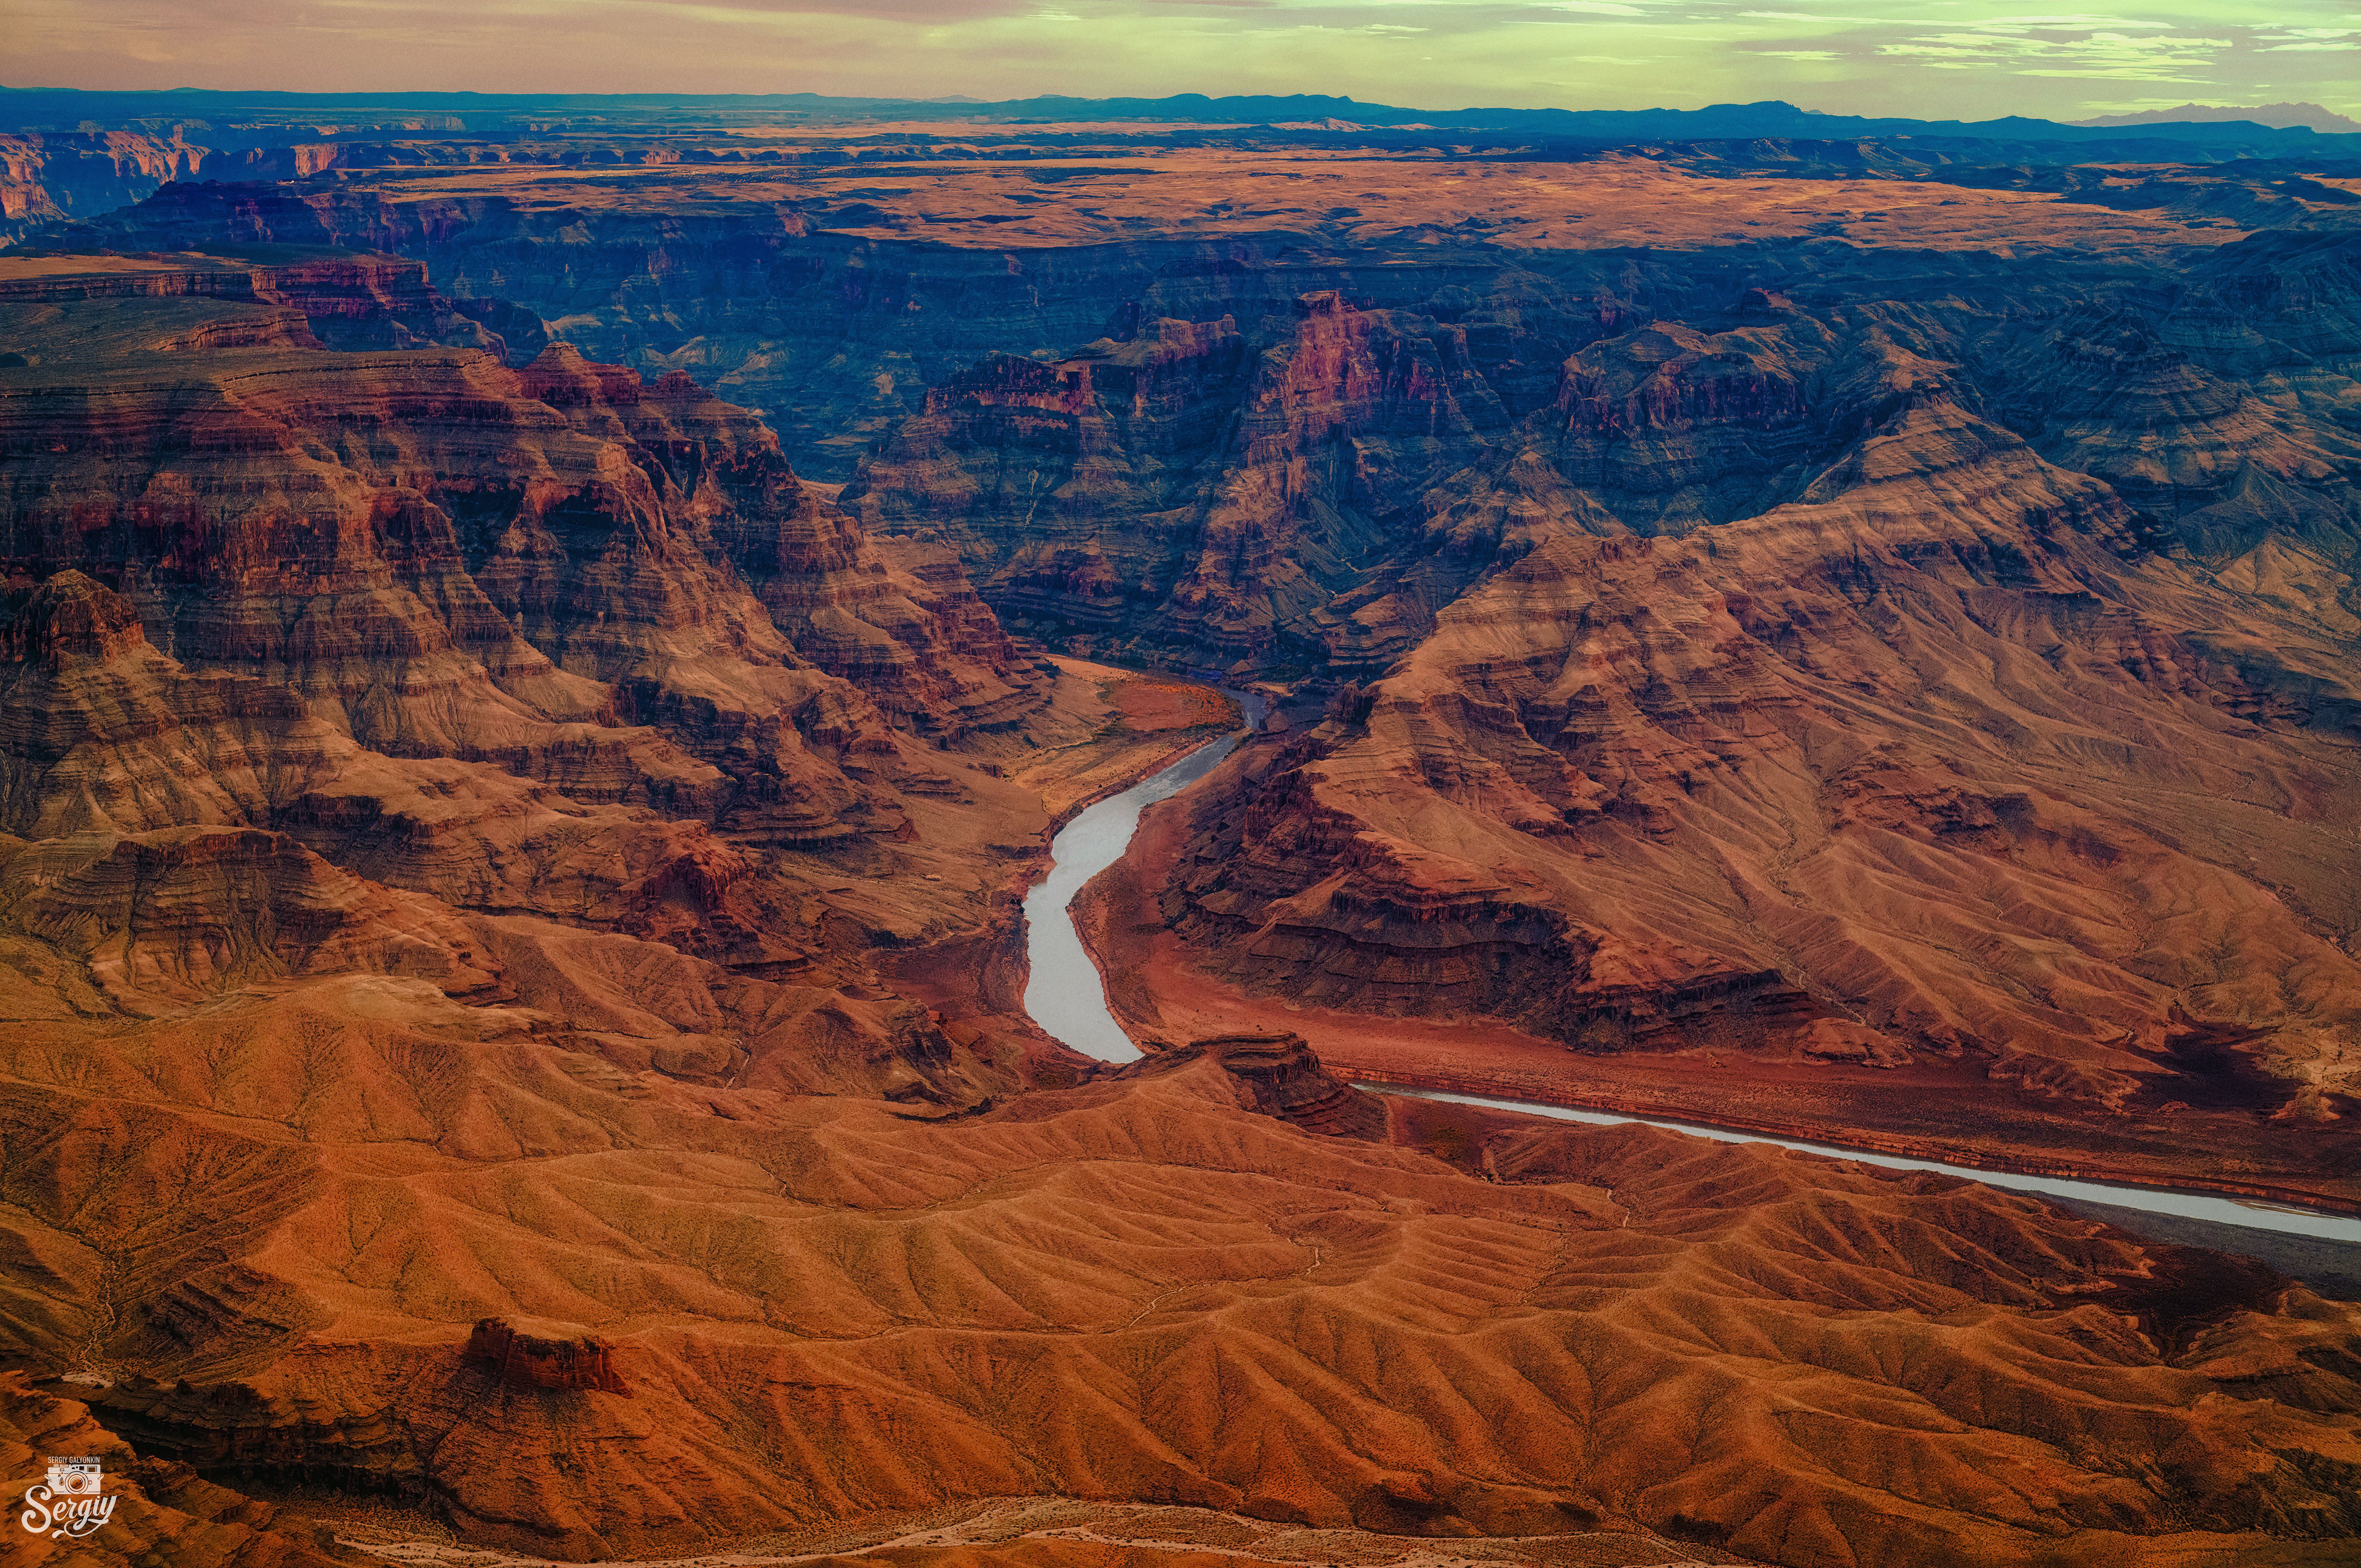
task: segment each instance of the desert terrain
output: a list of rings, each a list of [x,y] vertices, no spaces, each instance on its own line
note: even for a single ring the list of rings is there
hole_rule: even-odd
[[[1186,1564],[2330,1564],[2361,1542],[2361,1309],[2266,1264],[1952,1177],[1366,1092],[1357,1079],[1777,1130],[1845,1146],[2361,1212],[2361,155],[1920,137],[1572,139],[1453,127],[928,114],[572,126],[405,119],[10,133],[0,301],[0,1436],[12,1510],[45,1453],[104,1454],[124,1511],[91,1542],[16,1541],[34,1563]],[[1093,1061],[1027,1016],[1021,903],[1061,822],[1236,726],[1247,686],[1272,712],[1208,778],[1158,807],[1075,911],[1141,1061]]]

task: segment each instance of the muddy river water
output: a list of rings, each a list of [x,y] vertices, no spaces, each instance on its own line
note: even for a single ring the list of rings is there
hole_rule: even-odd
[[[1027,1012],[1048,1034],[1084,1054],[1108,1061],[1136,1060],[1141,1053],[1107,1009],[1103,979],[1074,926],[1069,906],[1084,883],[1125,854],[1145,807],[1171,796],[1209,773],[1260,723],[1268,705],[1258,693],[1230,693],[1245,709],[1246,728],[1205,744],[1137,784],[1088,806],[1067,823],[1051,840],[1052,866],[1047,877],[1029,891],[1022,903],[1029,970],[1024,1003]]]

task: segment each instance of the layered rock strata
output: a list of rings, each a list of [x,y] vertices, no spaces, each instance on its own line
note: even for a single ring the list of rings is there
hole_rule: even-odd
[[[1039,801],[998,775],[999,733],[1044,718],[1047,680],[1001,633],[950,561],[910,545],[887,557],[789,470],[762,426],[675,376],[656,385],[553,348],[516,370],[477,348],[332,352],[311,331],[334,299],[360,334],[436,300],[410,264],[334,259],[263,277],[218,266],[56,274],[52,300],[19,278],[10,311],[38,363],[0,370],[7,718],[0,755],[0,906],[24,985],[5,1003],[16,1017],[169,1015],[236,988],[366,974],[465,998],[531,1001],[630,1061],[664,1061],[684,1073],[835,1080],[959,1104],[1004,1081],[1029,1045],[955,1046],[871,964],[875,943],[932,940],[990,922],[1014,871],[1000,850]]]
[[[2281,188],[2291,168],[2198,170],[2178,166],[2092,174],[2111,205],[2059,201],[2062,170],[2008,163],[2005,149],[1908,141],[1835,146],[1770,142],[1618,150],[1418,137],[1345,156],[1320,137],[1268,129],[1228,138],[1142,127],[1039,129],[1024,137],[992,126],[967,137],[879,135],[868,145],[836,135],[732,147],[738,168],[710,168],[705,143],[680,144],[674,164],[638,174],[537,169],[524,148],[423,177],[393,169],[292,183],[179,183],[69,242],[128,250],[283,243],[395,252],[427,260],[449,293],[517,300],[592,355],[656,375],[675,367],[769,415],[798,466],[834,482],[923,405],[927,389],[998,353],[1058,359],[1103,336],[1129,341],[1162,318],[1206,324],[1229,314],[1259,352],[1279,343],[1301,294],[1333,288],[1350,302],[1468,325],[1495,391],[1518,407],[1517,385],[1546,399],[1550,375],[1604,307],[1664,315],[1728,302],[1769,274],[1779,286],[1854,273],[1860,249],[1907,258],[1906,269],[1969,278],[2016,259],[2213,247],[2254,226],[2350,225],[2344,185],[2311,181],[2321,199]],[[631,161],[577,143],[577,160]],[[2218,217],[2225,191],[2246,206]]]
[[[1736,1044],[1834,1065],[1955,1059],[2009,1101],[2290,1118],[2228,1139],[2335,1180],[2347,863],[2324,839],[2274,868],[2174,829],[2156,886],[2196,879],[2268,926],[2266,970],[2308,976],[2301,992],[2191,981],[2217,942],[2189,923],[2148,927],[2155,952],[2025,908],[2023,878],[2061,876],[2079,900],[2147,859],[2160,799],[2248,771],[2239,726],[2254,726],[2287,806],[2252,831],[2291,845],[2344,794],[2355,278],[2345,203],[2293,197],[2301,225],[2246,236],[2208,215],[2221,175],[2145,174],[2138,204],[2104,181],[2070,203],[1996,179],[1855,191],[1824,234],[1778,247],[1729,239],[1790,222],[1791,186],[1631,159],[1573,176],[1605,214],[1561,236],[1532,217],[1515,170],[1441,194],[1371,174],[1393,212],[1270,214],[1205,249],[1181,201],[1168,230],[1086,250],[995,222],[1000,175],[966,186],[935,231],[963,243],[920,253],[885,232],[931,196],[838,213],[824,181],[752,241],[778,265],[717,296],[743,328],[911,403],[909,371],[943,371],[914,417],[866,460],[842,499],[900,551],[956,550],[1001,613],[1083,650],[1355,682],[1311,747],[1364,782],[1365,806],[1281,766],[1248,810],[1230,809],[1161,912],[1195,942],[1194,962],[1259,994],[1422,1016],[1487,1015],[1587,1047],[1672,1052]],[[425,250],[511,283],[543,275],[555,209],[511,231],[509,194],[437,197],[386,185],[174,197],[144,214],[158,232],[341,239]],[[620,353],[653,353],[654,303],[722,264],[692,224],[655,245],[638,195],[600,209],[600,260],[549,313]],[[1834,938],[1784,936],[1770,905],[1826,913],[1825,894],[1789,873],[1838,832],[1923,834],[1947,868],[1905,903],[1850,894]],[[802,380],[811,430],[875,432],[881,408]],[[2036,842],[2105,845],[2062,872],[2030,859]],[[2046,695],[2019,692],[2025,651],[2052,665]],[[1446,608],[1470,592],[1499,606],[1455,630]],[[1752,804],[1729,819],[1709,788],[1732,777]],[[2030,840],[2007,827],[2020,795],[2041,824]],[[2029,789],[2042,751],[2079,759]],[[1651,224],[1682,242],[1615,249]],[[1387,695],[1422,659],[1410,707]],[[802,326],[752,317],[795,301]],[[1722,617],[1745,629],[1723,664]]]
[[[566,1390],[597,1390],[616,1395],[629,1392],[613,1368],[611,1346],[592,1335],[550,1338],[522,1332],[502,1319],[489,1318],[478,1321],[462,1353],[464,1359],[484,1365],[506,1387],[527,1389]]]
[[[1320,648],[1330,603],[1395,548],[1406,507],[1440,478],[1467,467],[1510,422],[1506,407],[1472,369],[1466,332],[1406,313],[1357,311],[1330,291],[1297,301],[1291,331],[1257,356],[1230,318],[1205,324],[1163,320],[1126,344],[1104,340],[1061,362],[996,358],[940,389],[842,496],[873,531],[917,531],[946,520],[986,596],[1004,615],[1048,632],[1112,632],[1117,645],[1147,639],[1247,668],[1293,644]]]
[[[1240,1085],[1244,1102],[1251,1109],[1279,1117],[1301,1129],[1323,1135],[1382,1140],[1388,1122],[1380,1102],[1329,1074],[1300,1034],[1274,1033],[1208,1036],[1181,1047],[1151,1040],[1155,1071],[1170,1070],[1183,1063],[1202,1059],[1213,1060]]]
[[[168,136],[136,130],[94,130],[44,134],[0,134],[0,245],[61,218],[93,217],[146,197],[170,181],[193,175],[205,160],[206,148],[188,145],[177,132]]]
[[[2234,587],[2282,554],[2334,571],[2298,540],[2266,539],[2224,572],[2203,573],[2141,546],[2142,519],[2103,485],[2048,466],[2018,438],[1926,397],[1861,443],[1805,500],[1675,540],[1560,532],[1442,613],[1435,633],[1372,687],[1339,700],[1324,722],[1247,753],[1182,857],[1163,905],[1206,967],[1257,992],[1350,1010],[1505,1018],[1586,1052],[1751,1050],[1893,1065],[1923,1052],[1975,1062],[2003,1096],[2063,1097],[2103,1115],[2174,1104],[2231,1124],[2278,1115],[2243,1138],[2267,1162],[2349,1181],[2348,1138],[2332,1128],[2354,1090],[2343,1043],[2361,1018],[2361,974],[2344,948],[2355,868],[2335,828],[2356,806],[2348,632],[2339,614]]]
[[[124,234],[411,249],[635,366],[504,344],[335,355],[393,312],[148,288],[17,296],[4,483],[11,543],[0,959],[6,963],[0,1324],[25,1360],[80,1376],[115,1430],[207,1472],[408,1498],[478,1543],[573,1558],[681,1552],[817,1519],[1049,1490],[1438,1538],[1651,1531],[1782,1564],[2323,1559],[2355,1538],[2354,1316],[2253,1266],[2139,1239],[1966,1182],[1363,1095],[1308,1051],[1404,1027],[1593,1073],[1716,1075],[1721,1099],[1885,1128],[1935,1114],[2067,1145],[2350,1194],[2352,1028],[2351,254],[2333,203],[2280,193],[2322,227],[2252,237],[2172,203],[2063,203],[2015,185],[1701,179],[1668,159],[1558,166],[1339,159],[1280,171],[1251,207],[1235,161],[875,184],[876,170],[774,187],[582,180],[178,188]],[[1011,615],[1115,649],[1305,677],[1278,728],[1143,835],[1157,873],[1100,935],[1152,947],[1115,996],[1185,1041],[1116,1076],[1057,1063],[1006,1016],[1004,910],[1047,817],[1003,770],[1082,711],[964,586],[962,558]],[[833,507],[746,415],[648,371],[691,366],[769,389],[842,465],[912,411]]]
[[[38,1387],[20,1371],[0,1374],[0,1461],[11,1476],[0,1497],[15,1530],[27,1511],[23,1494],[43,1478],[46,1456],[63,1453],[95,1458],[102,1464],[102,1497],[113,1501],[106,1525],[74,1541],[29,1532],[11,1544],[26,1563],[97,1563],[110,1565],[166,1560],[203,1568],[325,1568],[336,1560],[310,1531],[282,1519],[272,1506],[202,1478],[189,1465],[136,1454],[124,1441],[92,1420],[87,1407],[72,1395],[91,1393],[88,1383]]]

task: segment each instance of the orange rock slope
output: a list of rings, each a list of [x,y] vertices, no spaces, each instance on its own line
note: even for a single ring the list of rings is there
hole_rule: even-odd
[[[2217,1255],[2156,1246],[1982,1187],[1626,1128],[1582,1128],[1357,1095],[1285,1038],[1224,1039],[1162,1052],[1114,1078],[946,1123],[864,1098],[820,1098],[638,1066],[520,1007],[461,1005],[418,981],[359,978],[219,1003],[201,1015],[85,1035],[46,1025],[10,1035],[7,1322],[21,1354],[84,1375],[80,1395],[142,1453],[221,1476],[418,1498],[477,1542],[572,1558],[680,1552],[733,1538],[966,1498],[1043,1494],[1242,1511],[1257,1519],[1437,1538],[1649,1531],[1776,1563],[2121,1563],[2208,1548],[2256,1563],[2332,1562],[2360,1529],[2361,1396],[2351,1377],[2355,1311]]]
[[[2000,1147],[2026,1107],[2065,1102],[2103,1138],[2136,1115],[2156,1150],[2185,1139],[2191,1177],[2268,1172],[2353,1198],[2361,1153],[2350,1134],[2361,975],[2347,941],[2356,923],[2353,622],[2341,604],[2350,439],[2227,393],[2180,449],[2186,491],[2236,475],[2237,497],[2184,511],[2180,527],[2240,529],[2236,555],[2158,547],[2158,521],[2124,500],[2136,473],[2105,484],[1969,409],[1956,371],[1897,350],[1882,328],[1850,340],[1792,317],[1714,338],[1662,326],[1611,345],[1653,361],[1620,383],[1603,348],[1569,362],[1559,406],[1502,471],[1525,497],[1525,548],[1437,617],[1434,632],[1369,685],[1346,689],[1306,727],[1244,752],[1200,802],[1161,904],[1195,964],[1258,996],[1365,1013],[1498,1019],[1588,1056],[1566,1073],[1610,1094],[1629,1057],[1739,1055],[1697,1106],[1734,1105],[1784,1060],[1951,1064],[1985,1081]],[[1644,536],[1554,487],[1568,468],[1647,458],[1666,504],[1710,509],[1744,474],[1709,446],[1756,425],[1839,421],[1850,398],[1859,433],[1765,480],[1800,489],[1765,510]],[[1459,483],[1437,521],[1501,508],[1490,478]],[[1906,1113],[1869,1089],[1860,1114],[1824,1122],[1891,1127]],[[2085,464],[2127,464],[2124,436]]]

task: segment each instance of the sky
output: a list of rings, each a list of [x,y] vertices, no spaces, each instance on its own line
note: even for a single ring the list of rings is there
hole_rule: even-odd
[[[12,87],[810,93],[928,98],[1310,92],[1436,110],[1474,106],[1633,108],[1782,99],[1827,112],[1976,119],[2017,113],[2066,120],[2180,105],[2314,102],[2361,118],[2361,8],[2349,0],[2150,0],[2074,12],[1979,0],[1376,0],[1345,5],[1309,0],[0,0],[0,82]]]

